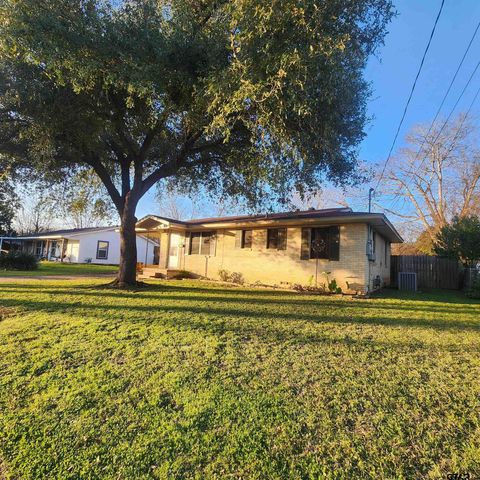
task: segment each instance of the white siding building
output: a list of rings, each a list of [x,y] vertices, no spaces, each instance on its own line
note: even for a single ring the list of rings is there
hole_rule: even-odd
[[[88,263],[118,265],[120,258],[120,235],[117,226],[106,227],[60,230],[18,237],[0,237],[0,251],[5,251],[15,249],[29,252],[34,254],[41,259],[77,263]],[[142,235],[137,235],[137,256],[138,262],[149,264],[155,263],[155,257],[158,253],[158,245],[155,240],[150,239]]]

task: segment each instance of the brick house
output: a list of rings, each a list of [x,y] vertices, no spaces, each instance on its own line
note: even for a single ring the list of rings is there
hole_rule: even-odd
[[[246,282],[280,286],[315,284],[315,278],[319,285],[325,284],[327,271],[330,280],[335,279],[340,287],[345,291],[365,293],[389,284],[391,244],[403,242],[402,238],[384,214],[374,213],[354,212],[349,208],[299,211],[264,215],[250,215],[199,219],[184,221],[149,215],[137,221],[137,232],[153,239],[160,245],[153,265],[146,266],[145,274],[159,277],[185,270],[204,277],[219,279],[219,271],[224,270],[241,274]]]

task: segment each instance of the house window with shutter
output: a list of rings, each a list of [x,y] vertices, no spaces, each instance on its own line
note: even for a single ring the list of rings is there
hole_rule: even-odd
[[[253,231],[251,230],[237,230],[235,233],[235,248],[252,248],[252,243]]]
[[[340,239],[339,226],[330,226],[332,227],[308,228],[302,229],[301,259],[307,260],[310,259],[327,259],[331,261],[339,261]]]
[[[285,250],[286,248],[287,232],[287,228],[277,228],[273,229],[267,229],[267,249]]]
[[[190,234],[189,253],[191,255],[199,254],[202,255],[215,255],[214,249],[215,247],[215,232],[193,232]]]

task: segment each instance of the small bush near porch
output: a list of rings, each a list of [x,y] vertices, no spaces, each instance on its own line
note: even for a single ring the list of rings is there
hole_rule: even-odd
[[[35,255],[29,253],[13,251],[6,254],[0,254],[0,276],[2,270],[11,271],[30,271],[38,269],[38,261]]]
[[[0,477],[30,479],[65,479],[88,478],[115,479],[221,479],[225,478],[270,479],[445,478],[449,472],[468,472],[474,479],[480,472],[480,303],[453,292],[403,296],[396,292],[367,300],[338,297],[312,297],[292,293],[213,286],[200,282],[177,281],[161,282],[149,290],[129,292],[90,286],[102,280],[43,282],[1,284],[0,305],[7,312],[0,324]]]

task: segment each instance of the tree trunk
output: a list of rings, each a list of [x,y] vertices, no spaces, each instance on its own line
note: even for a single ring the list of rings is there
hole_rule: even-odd
[[[137,220],[135,216],[136,202],[132,202],[128,195],[127,197],[121,217],[120,238],[120,260],[118,276],[116,284],[120,287],[133,286],[137,285],[136,278],[137,255],[135,226]]]

